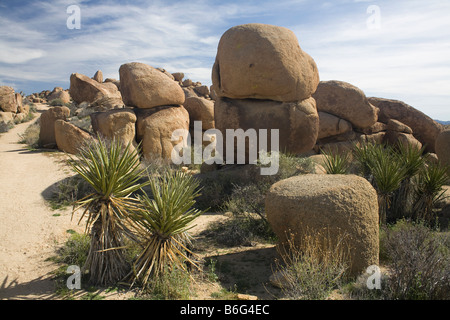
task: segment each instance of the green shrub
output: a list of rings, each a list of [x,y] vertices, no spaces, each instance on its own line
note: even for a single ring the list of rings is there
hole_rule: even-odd
[[[57,98],[59,99],[54,99],[49,102],[49,105],[52,106],[64,106],[64,102],[61,99]]]
[[[429,223],[432,223],[435,216],[433,210],[436,206],[436,203],[442,199],[444,195],[444,191],[443,186],[447,183],[448,177],[446,168],[437,164],[431,164],[422,169],[416,177],[414,193],[414,204],[413,208],[414,218],[417,220],[423,220]]]
[[[165,268],[158,277],[154,277],[150,280],[146,287],[145,292],[148,296],[148,299],[155,300],[186,300],[190,299],[191,295],[190,287],[191,283],[191,277],[189,273],[186,269],[174,268]]]
[[[54,189],[50,198],[49,201],[51,208],[55,210],[62,209],[72,205],[77,201],[94,192],[90,184],[84,180],[81,176],[77,174],[67,178],[59,182]]]
[[[271,229],[269,224],[259,216],[250,214],[241,214],[239,215],[235,215],[223,222],[216,222],[209,225],[207,229],[202,234],[202,235],[213,238],[218,244],[228,247],[245,246],[253,246],[255,242],[265,242],[276,243],[276,236]]]
[[[416,300],[433,300],[442,299],[446,300],[450,299],[450,238],[449,234],[439,234],[434,231],[422,223],[409,222],[405,220],[401,220],[393,226],[386,228],[384,237],[381,238],[380,247],[382,251],[382,255],[387,261],[389,270],[389,276],[383,288],[383,296],[387,299]]]
[[[85,264],[89,250],[90,240],[89,235],[83,234],[73,233],[65,243],[58,251],[58,256],[56,259],[57,262],[62,263],[69,265],[83,266]]]

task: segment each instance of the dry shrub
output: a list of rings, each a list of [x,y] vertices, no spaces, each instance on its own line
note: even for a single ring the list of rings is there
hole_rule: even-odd
[[[350,264],[348,248],[345,243],[345,235],[340,236],[334,241],[330,238],[328,230],[324,230],[321,232],[309,232],[305,234],[301,243],[296,243],[292,234],[288,238],[287,243],[279,247],[279,252],[283,262],[277,262],[277,268],[282,276],[281,288],[286,297],[290,299],[316,300],[325,299],[335,289],[340,287],[346,279]]]

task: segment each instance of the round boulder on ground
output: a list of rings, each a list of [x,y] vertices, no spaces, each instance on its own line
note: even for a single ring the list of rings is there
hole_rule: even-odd
[[[326,234],[329,239],[322,239],[336,245],[338,241],[344,241],[349,250],[348,260],[351,273],[355,275],[364,271],[370,265],[378,264],[379,246],[379,225],[377,193],[368,181],[361,177],[353,175],[301,175],[277,182],[270,189],[266,197],[266,209],[267,219],[282,243],[285,243],[292,234],[295,243],[300,244],[304,242],[306,237],[316,234]]]

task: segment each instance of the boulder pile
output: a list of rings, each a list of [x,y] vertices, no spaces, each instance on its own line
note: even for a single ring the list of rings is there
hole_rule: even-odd
[[[318,138],[314,150],[316,154],[325,149],[330,149],[338,153],[345,152],[351,149],[354,143],[367,142],[378,144],[385,143],[394,145],[399,143],[408,144],[419,148],[424,147],[426,152],[435,153],[435,142],[438,134],[443,129],[441,125],[418,110],[400,101],[377,98],[367,98],[363,91],[348,83],[341,81],[322,81],[313,95],[316,101],[320,120]]]
[[[226,129],[242,129],[246,131],[250,129],[267,129],[269,134],[267,141],[271,142],[270,129],[279,129],[279,147],[281,151],[299,154],[312,149],[318,136],[319,120],[315,101],[312,96],[316,89],[319,82],[319,76],[316,64],[312,58],[302,50],[295,35],[291,30],[281,27],[256,23],[232,27],[222,35],[218,47],[216,58],[212,72],[212,90],[216,99],[214,107],[215,128],[222,132],[226,145]],[[248,145],[246,150],[248,158]]]
[[[23,98],[20,93],[16,93],[14,89],[8,86],[0,86],[0,133],[8,131],[9,127],[24,120],[30,112],[29,105],[23,103]]]

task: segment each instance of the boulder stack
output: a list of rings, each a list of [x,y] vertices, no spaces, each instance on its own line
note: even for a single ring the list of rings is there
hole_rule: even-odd
[[[183,106],[185,99],[185,95],[179,84],[172,75],[161,69],[157,69],[142,63],[133,62],[122,65],[119,70],[120,78],[120,90],[125,104],[130,107],[134,107],[137,120],[136,135],[138,142],[141,142],[143,155],[145,159],[150,160],[156,158],[171,159],[172,148],[181,141],[172,141],[172,134],[174,130],[179,129],[189,130],[189,114]]]
[[[38,140],[39,145],[45,148],[56,148],[57,144],[55,136],[55,122],[58,120],[62,120],[66,121],[70,114],[70,109],[64,106],[65,107],[55,106],[57,107],[52,107],[47,110],[41,114],[40,121],[40,127],[39,142]]]
[[[401,101],[388,99],[376,98],[369,98],[370,103],[371,103],[379,109],[379,121],[386,123],[391,119],[396,120],[409,127],[412,132],[407,134],[413,134],[414,138],[418,140],[421,144],[425,146],[425,151],[435,153],[435,143],[438,135],[443,130],[443,126],[432,119],[420,111],[412,107]]]
[[[0,86],[0,132],[5,132],[9,130],[10,126],[23,121],[29,113],[29,106],[23,103],[23,99],[21,93],[16,93],[12,87],[6,86]]]
[[[319,76],[317,67],[313,59],[301,49],[294,33],[288,29],[276,26],[255,23],[236,26],[225,32],[220,40],[212,73],[212,86],[211,91],[217,99],[214,106],[215,122],[216,128],[221,131],[226,144],[226,129],[242,129],[246,131],[250,129],[278,129],[280,137],[279,146],[281,151],[297,154],[309,151],[313,148],[318,135],[319,123],[315,100],[311,96],[315,91],[319,82]]]

